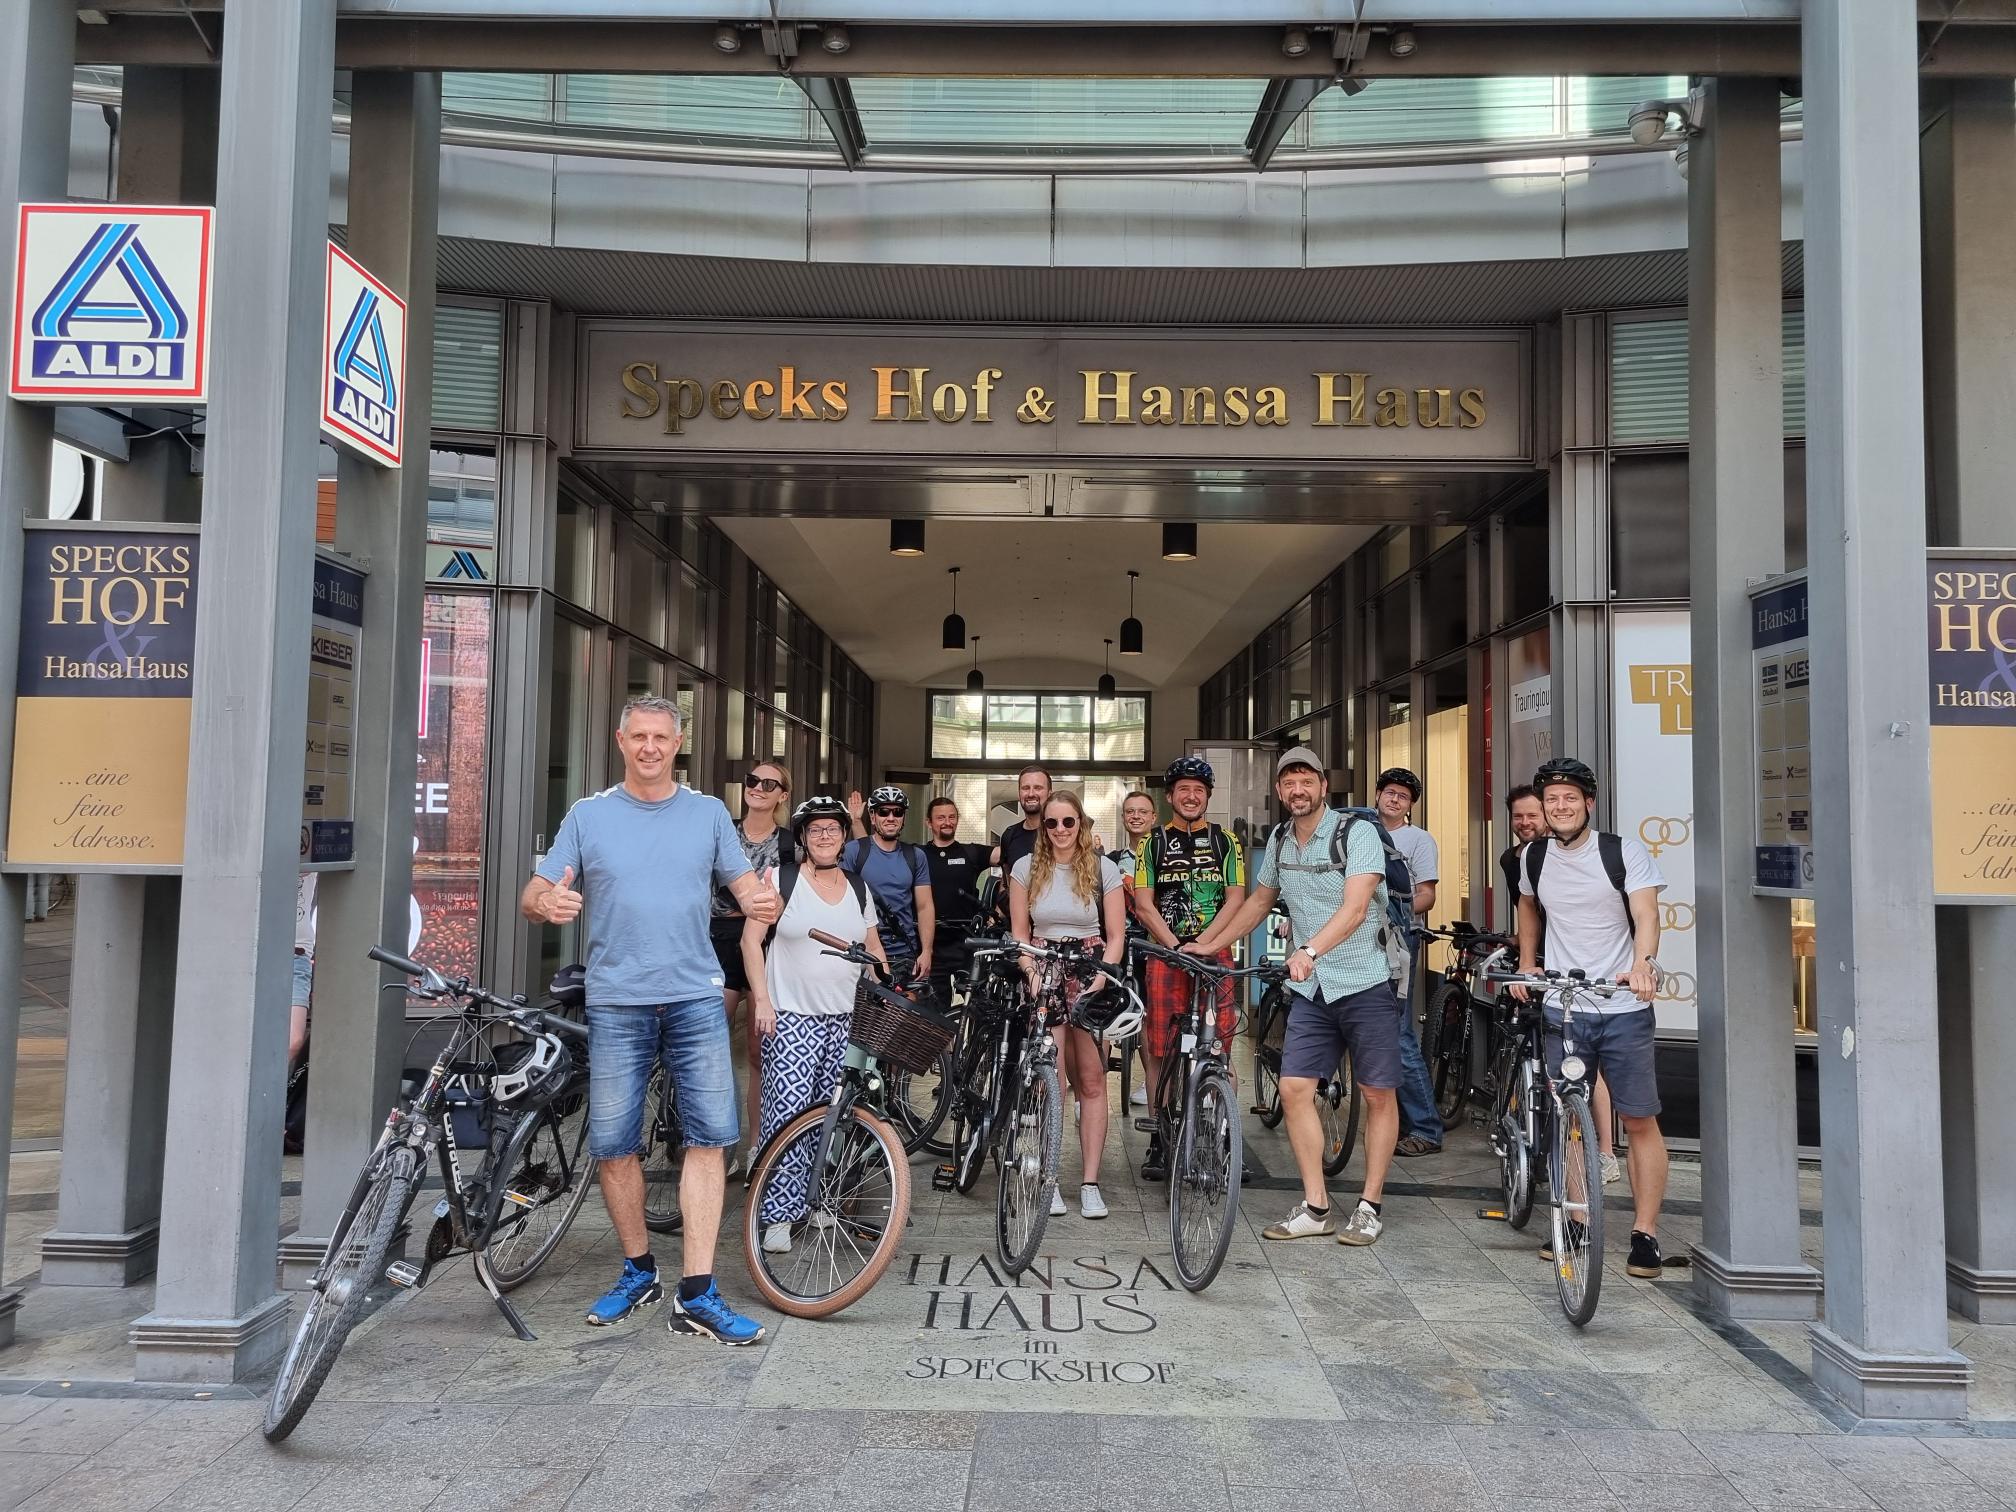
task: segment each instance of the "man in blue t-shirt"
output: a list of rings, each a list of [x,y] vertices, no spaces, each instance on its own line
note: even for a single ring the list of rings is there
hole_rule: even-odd
[[[713,1259],[725,1188],[725,1148],[737,1142],[739,1129],[727,1022],[721,1011],[722,976],[708,930],[715,887],[726,886],[746,916],[773,922],[780,912],[776,890],[751,872],[732,820],[722,802],[677,784],[673,763],[682,735],[677,706],[662,697],[638,697],[625,705],[615,738],[625,766],[623,783],[574,803],[521,897],[521,912],[533,922],[558,925],[585,921],[587,1018],[592,1037],[588,1148],[599,1163],[603,1198],[626,1258],[621,1278],[586,1316],[591,1325],[615,1324],[663,1296],[645,1225],[642,1126],[647,1087],[661,1062],[676,1090],[687,1147],[680,1182],[684,1265],[669,1329],[739,1345],[761,1339],[763,1327],[730,1309],[713,1282]]]
[[[851,840],[842,852],[841,866],[850,875],[859,877],[874,897],[879,915],[879,931],[888,959],[892,981],[928,980],[931,973],[936,930],[936,913],[929,867],[921,847],[900,840],[907,814],[908,796],[899,786],[887,785],[875,788],[865,804],[858,793],[850,794],[849,807],[856,829],[867,829],[864,836]]]

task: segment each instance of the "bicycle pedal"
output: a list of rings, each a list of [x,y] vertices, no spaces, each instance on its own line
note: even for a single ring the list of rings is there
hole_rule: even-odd
[[[934,1169],[931,1180],[932,1189],[936,1191],[951,1191],[956,1189],[956,1168],[951,1165],[940,1165]]]
[[[1132,1125],[1137,1132],[1154,1133],[1158,1131],[1160,1127],[1159,1119],[1151,1118],[1135,1118]]]
[[[393,1285],[402,1289],[409,1289],[416,1286],[421,1276],[421,1267],[411,1261],[399,1260],[388,1264],[385,1269],[385,1279]]]
[[[539,1204],[537,1198],[532,1196],[513,1191],[507,1189],[502,1196],[503,1203],[527,1209],[536,1208]]]

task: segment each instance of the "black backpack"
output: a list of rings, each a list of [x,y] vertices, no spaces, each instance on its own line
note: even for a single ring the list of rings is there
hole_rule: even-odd
[[[1356,824],[1368,823],[1381,841],[1386,872],[1382,884],[1385,893],[1384,922],[1378,935],[1389,964],[1389,975],[1397,987],[1408,982],[1415,933],[1412,872],[1374,809],[1347,807],[1340,810],[1342,818],[1332,831],[1329,862],[1332,870],[1347,871],[1350,833]],[[1278,858],[1285,837],[1292,831],[1293,819],[1284,819],[1275,826],[1270,842]]]
[[[1617,834],[1597,831],[1596,837],[1601,861],[1606,874],[1621,900],[1627,926],[1635,930],[1636,923],[1631,914],[1627,886],[1627,871],[1622,850],[1622,840]],[[1543,836],[1526,843],[1522,851],[1526,878],[1538,906],[1538,885],[1548,848],[1549,837]]]
[[[800,873],[800,867],[795,863],[785,867],[780,867],[777,885],[780,899],[780,921],[783,908],[788,907],[789,901]],[[842,870],[854,894],[857,906],[865,911],[867,903],[867,886],[858,874]],[[774,922],[769,928],[765,941],[766,950],[775,937],[777,926]]]

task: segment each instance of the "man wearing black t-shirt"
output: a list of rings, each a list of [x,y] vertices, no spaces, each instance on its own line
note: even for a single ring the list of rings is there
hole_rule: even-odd
[[[1520,784],[1507,791],[1506,802],[1513,842],[1500,856],[1501,873],[1506,886],[1510,917],[1508,932],[1516,934],[1521,890],[1519,876],[1523,849],[1526,844],[1546,831],[1546,821],[1539,796],[1531,784]]]
[[[929,838],[924,847],[937,919],[931,983],[942,1001],[948,997],[951,980],[967,963],[965,942],[979,908],[979,888],[993,857],[990,846],[956,840],[960,817],[955,801],[943,796],[933,799],[927,808],[926,821]]]
[[[1040,823],[1043,810],[1052,795],[1052,780],[1046,769],[1036,764],[1024,768],[1018,776],[1018,798],[1023,817],[1020,823],[1005,828],[998,838],[994,860],[1005,877],[1020,859],[1033,853],[1041,832]]]

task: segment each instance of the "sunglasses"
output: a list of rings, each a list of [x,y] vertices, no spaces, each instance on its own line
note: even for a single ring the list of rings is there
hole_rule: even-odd
[[[873,810],[874,817],[888,817],[901,818],[906,817],[907,811],[901,808],[891,807],[884,807]]]
[[[1071,830],[1077,828],[1078,820],[1074,817],[1047,818],[1043,819],[1043,825],[1046,830]]]
[[[750,774],[743,779],[745,789],[770,793],[778,792],[784,790],[785,784],[779,780]]]

